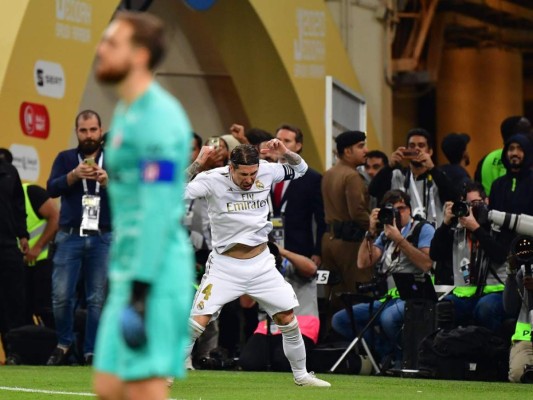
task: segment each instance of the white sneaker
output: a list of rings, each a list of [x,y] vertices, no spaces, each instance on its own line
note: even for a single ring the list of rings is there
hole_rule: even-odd
[[[332,385],[328,382],[320,379],[315,376],[314,372],[310,372],[303,378],[298,380],[294,379],[295,384],[299,386],[304,386],[325,387],[329,387]]]
[[[167,377],[166,379],[167,387],[172,387],[174,382],[174,378],[172,377]]]

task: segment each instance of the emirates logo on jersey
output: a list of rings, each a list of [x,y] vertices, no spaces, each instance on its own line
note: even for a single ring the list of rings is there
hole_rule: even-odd
[[[255,186],[259,189],[264,189],[264,184],[258,180],[255,181]]]

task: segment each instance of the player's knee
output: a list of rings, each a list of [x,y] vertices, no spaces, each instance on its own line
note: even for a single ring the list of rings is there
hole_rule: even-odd
[[[296,319],[294,315],[293,310],[289,310],[289,311],[280,312],[274,315],[273,318],[274,322],[279,326],[287,325]]]
[[[103,400],[113,400],[122,398],[122,394],[123,386],[120,380],[113,377],[109,377],[98,374],[97,375],[94,380],[93,385],[93,389],[98,399]]]

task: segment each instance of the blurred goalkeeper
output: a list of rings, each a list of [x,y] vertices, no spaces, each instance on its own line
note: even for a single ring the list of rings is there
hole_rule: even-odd
[[[110,179],[109,189],[115,233],[109,271],[110,293],[102,315],[95,352],[95,390],[100,399],[166,399],[168,390],[165,377],[184,375],[185,347],[189,340],[187,323],[192,296],[191,290],[193,257],[185,229],[180,224],[184,210],[182,201],[184,182],[184,165],[188,163],[192,132],[186,115],[177,101],[154,81],[152,71],[164,54],[163,27],[161,20],[149,15],[120,12],[106,31],[98,47],[96,73],[100,83],[116,83],[121,100],[116,108],[106,146],[106,154]]]

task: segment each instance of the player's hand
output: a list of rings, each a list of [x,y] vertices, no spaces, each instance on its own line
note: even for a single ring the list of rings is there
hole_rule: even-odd
[[[147,338],[145,322],[146,300],[150,285],[144,282],[134,281],[132,289],[132,295],[130,303],[123,309],[120,315],[120,325],[122,334],[125,341],[128,346],[133,349],[138,349],[146,345]]]
[[[281,140],[277,139],[272,139],[268,141],[263,143],[262,142],[261,151],[260,149],[261,154],[267,155],[271,155],[272,154],[275,156],[283,156],[289,151],[285,146]]]

